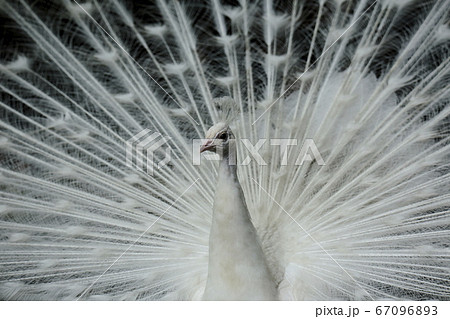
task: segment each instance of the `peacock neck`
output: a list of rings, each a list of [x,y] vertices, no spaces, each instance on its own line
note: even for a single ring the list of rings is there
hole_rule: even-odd
[[[234,145],[230,145],[229,148],[226,149],[220,162],[219,171],[219,180],[228,176],[234,180],[240,188],[240,186],[237,175],[237,156],[236,149]]]
[[[206,300],[275,300],[277,296],[276,286],[268,269],[265,258],[247,208],[242,190],[238,180],[236,163],[232,157],[237,153],[233,150],[224,156],[220,164],[218,180],[214,204],[212,224],[210,233],[208,275],[204,298]]]

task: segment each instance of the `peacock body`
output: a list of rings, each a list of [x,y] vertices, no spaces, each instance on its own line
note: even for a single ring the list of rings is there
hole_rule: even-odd
[[[247,277],[268,278],[274,282],[278,299],[290,300],[450,299],[450,198],[449,15],[450,1],[326,0],[308,1],[157,1],[150,3],[111,1],[1,1],[2,35],[0,93],[0,298],[6,300],[202,300],[214,256],[220,256],[239,272],[244,259],[253,252],[242,238],[256,238],[269,272],[260,276],[246,267]],[[204,138],[209,128],[222,120],[216,97],[232,97],[237,111],[230,125],[236,141],[236,176],[230,180],[241,193],[220,197],[227,186],[216,177],[224,168],[221,162],[201,157],[191,141]],[[214,240],[213,210],[220,204],[222,208],[248,210],[249,216],[233,228],[237,243],[250,253],[221,256],[221,248],[209,256],[210,240]],[[161,142],[151,149],[152,162],[159,164],[148,172],[149,157],[130,160],[127,148],[132,143],[143,151],[157,136],[148,134],[157,132]],[[238,299],[271,299],[272,290],[266,295],[245,291]],[[255,237],[245,237],[239,227],[245,224],[256,231]],[[224,298],[213,291],[211,299]]]

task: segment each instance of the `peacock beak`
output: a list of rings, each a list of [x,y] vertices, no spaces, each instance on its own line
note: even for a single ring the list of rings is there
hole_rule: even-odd
[[[202,152],[207,151],[213,149],[215,146],[213,142],[215,140],[208,140],[201,146],[200,151],[200,153],[204,153]]]

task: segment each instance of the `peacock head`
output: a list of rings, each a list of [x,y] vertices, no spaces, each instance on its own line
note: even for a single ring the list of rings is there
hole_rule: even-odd
[[[230,148],[234,148],[234,136],[230,128],[225,122],[220,122],[210,127],[205,136],[206,142],[202,145],[200,149],[200,153],[207,151],[214,152],[221,155],[228,155],[230,151]]]
[[[212,101],[218,114],[218,122],[207,130],[205,137],[206,141],[201,147],[200,153],[207,151],[215,152],[217,154],[223,157],[228,157],[233,154],[235,158],[235,149],[236,149],[234,136],[230,128],[230,124],[236,119],[239,109],[235,101],[231,97],[225,96],[226,97],[217,98]]]

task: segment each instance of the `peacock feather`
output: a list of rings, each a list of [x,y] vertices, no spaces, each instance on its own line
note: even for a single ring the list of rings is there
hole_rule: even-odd
[[[450,299],[450,106],[449,0],[418,0],[166,1],[72,0],[54,1],[0,0],[1,30],[0,83],[0,298],[6,300],[201,300],[207,283],[209,238],[220,162],[199,154],[194,142],[204,138],[209,128],[230,115],[223,110],[224,102],[236,105],[229,124],[236,139],[238,177],[246,205],[280,299],[311,300]]]

